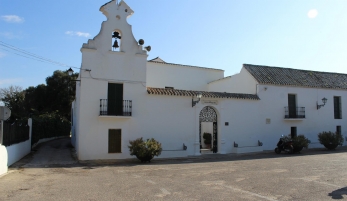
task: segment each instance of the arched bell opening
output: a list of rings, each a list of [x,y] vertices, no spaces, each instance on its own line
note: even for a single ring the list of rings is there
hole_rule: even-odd
[[[120,31],[118,30],[114,30],[112,33],[112,45],[111,50],[114,51],[121,51],[121,41],[122,35]]]
[[[213,107],[207,106],[200,111],[199,118],[199,132],[200,150],[201,154],[203,152],[201,151],[207,152],[212,151],[210,152],[217,153],[218,151],[218,141],[217,136],[218,138],[217,128],[218,124],[217,123],[217,113]]]

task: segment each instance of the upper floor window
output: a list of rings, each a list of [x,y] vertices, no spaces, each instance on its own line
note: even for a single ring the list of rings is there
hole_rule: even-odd
[[[294,94],[288,94],[288,106],[289,118],[297,118],[297,110],[296,95]]]
[[[342,110],[341,101],[341,97],[339,96],[334,96],[334,118],[337,119],[342,119]]]
[[[118,51],[120,50],[121,42],[121,32],[117,30],[113,32],[112,35],[112,51]]]
[[[107,114],[110,115],[123,116],[123,84],[113,83],[108,83],[108,93],[107,110]]]

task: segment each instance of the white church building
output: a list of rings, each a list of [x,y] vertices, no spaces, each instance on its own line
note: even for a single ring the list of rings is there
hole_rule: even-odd
[[[124,2],[110,1],[99,9],[108,19],[102,23],[100,33],[82,46],[82,64],[76,88],[76,98],[72,105],[72,142],[75,147],[79,160],[114,159],[122,159],[131,158],[128,147],[129,141],[141,137],[145,139],[153,138],[162,143],[163,152],[159,157],[183,157],[204,154],[219,154],[257,152],[274,149],[278,140],[281,135],[296,135],[303,134],[311,141],[310,148],[323,146],[318,143],[317,134],[323,131],[340,131],[345,138],[347,134],[347,74],[320,72],[258,65],[244,64],[238,74],[225,77],[224,70],[202,67],[169,63],[158,57],[149,61],[147,52],[151,48],[142,46],[142,41],[134,37],[132,30],[126,19],[135,12]],[[212,137],[211,145],[204,144],[203,133],[210,133]]]

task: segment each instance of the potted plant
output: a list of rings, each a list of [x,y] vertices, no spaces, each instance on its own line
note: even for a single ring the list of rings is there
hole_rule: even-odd
[[[205,144],[207,148],[211,148],[212,135],[209,133],[204,133],[203,136],[204,140],[204,144]]]
[[[331,150],[335,149],[338,145],[342,145],[343,141],[343,138],[341,134],[342,133],[336,132],[337,133],[333,132],[329,131],[329,132],[324,131],[318,134],[318,139],[320,143],[320,144],[324,145],[327,149]]]
[[[130,153],[130,155],[134,155],[142,162],[150,162],[151,158],[152,160],[154,156],[158,156],[160,155],[162,150],[161,143],[160,143],[153,138],[151,139],[147,139],[145,142],[142,138],[142,137],[132,141],[129,141],[130,145],[131,146],[128,146]]]

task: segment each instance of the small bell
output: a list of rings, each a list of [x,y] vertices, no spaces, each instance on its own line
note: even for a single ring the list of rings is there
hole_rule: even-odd
[[[114,48],[118,48],[119,46],[117,41],[116,39],[112,47]]]

